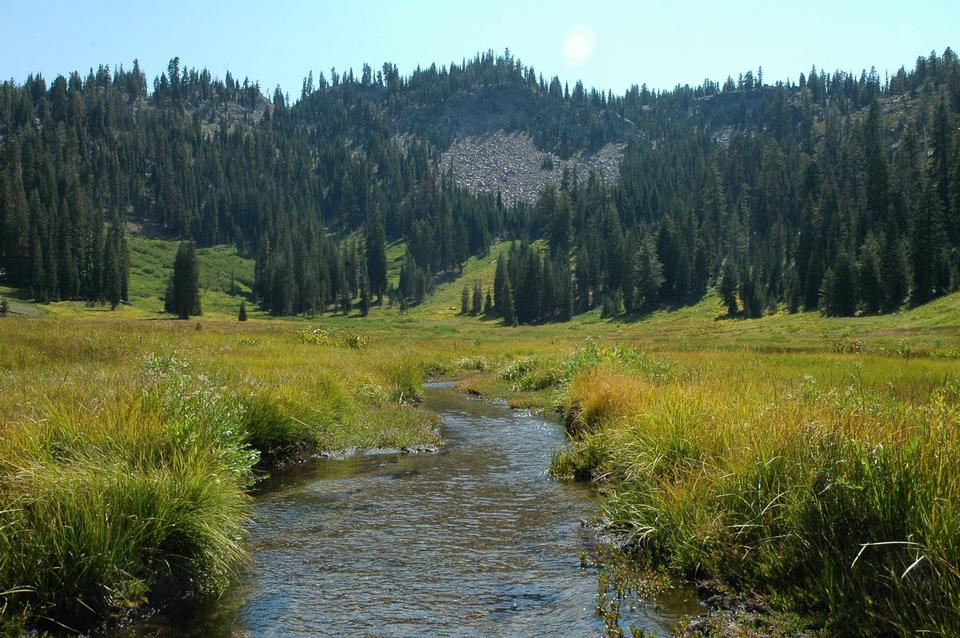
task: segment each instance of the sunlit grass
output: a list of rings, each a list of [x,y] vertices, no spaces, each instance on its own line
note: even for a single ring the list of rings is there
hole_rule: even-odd
[[[523,407],[563,411],[576,441],[553,461],[556,475],[595,479],[602,487],[607,518],[658,561],[682,573],[716,576],[826,620],[834,633],[909,635],[922,631],[956,636],[960,610],[958,512],[960,294],[890,316],[826,319],[814,313],[777,314],[754,320],[725,319],[712,292],[700,304],[611,322],[590,311],[565,324],[504,328],[495,320],[459,316],[459,289],[477,279],[489,285],[502,242],[486,258],[469,260],[460,279],[441,284],[425,304],[401,315],[397,307],[373,307],[369,317],[332,315],[276,320],[252,311],[250,322],[238,323],[228,291],[230,272],[246,295],[249,270],[229,248],[200,254],[210,276],[208,312],[201,318],[178,322],[160,315],[164,265],[176,244],[135,239],[131,293],[144,299],[114,311],[73,302],[36,307],[16,291],[4,290],[24,312],[0,318],[0,538],[0,600],[5,621],[45,616],[82,622],[140,604],[162,589],[218,588],[243,558],[242,528],[249,506],[245,494],[253,466],[306,458],[325,450],[429,447],[441,442],[434,417],[414,407],[422,382],[431,375],[451,377],[459,387]],[[149,371],[176,364],[181,385],[171,390]],[[403,260],[404,246],[390,246],[391,273]],[[319,328],[324,339],[303,338]]]

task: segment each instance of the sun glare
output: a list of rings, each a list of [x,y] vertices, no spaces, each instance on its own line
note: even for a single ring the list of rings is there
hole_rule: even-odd
[[[585,25],[578,25],[571,28],[566,34],[562,46],[562,54],[565,61],[568,65],[575,67],[579,67],[583,65],[588,61],[592,54],[594,49],[596,37],[594,31],[589,27]]]

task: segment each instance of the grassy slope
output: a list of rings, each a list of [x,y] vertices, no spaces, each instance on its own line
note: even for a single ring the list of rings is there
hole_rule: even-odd
[[[239,257],[234,246],[220,246],[209,248],[202,248],[197,250],[200,269],[201,302],[206,314],[236,314],[240,301],[229,295],[232,275],[242,297],[250,297],[254,274],[254,260]],[[130,241],[131,272],[130,277],[131,302],[138,307],[153,312],[161,312],[167,280],[172,273],[172,267],[178,244],[175,242],[132,235]]]
[[[15,312],[34,315],[77,316],[100,315],[123,318],[146,318],[162,315],[165,291],[178,245],[176,241],[151,238],[131,233],[128,237],[131,264],[129,279],[129,305],[122,305],[112,312],[108,306],[87,306],[84,302],[68,301],[42,305],[32,304],[23,292],[0,288],[0,294],[8,294],[13,301],[12,308]],[[236,316],[241,299],[250,297],[254,273],[254,261],[239,256],[232,245],[197,249],[200,266],[201,301],[205,316],[223,318]],[[229,293],[232,275],[239,291],[239,297],[232,297]],[[248,303],[248,313],[256,314],[257,310]]]
[[[960,351],[960,295],[952,295],[915,309],[877,317],[845,318],[824,318],[815,313],[788,314],[781,313],[750,321],[724,318],[717,300],[710,294],[701,303],[673,310],[659,310],[644,316],[612,320],[601,319],[598,311],[581,314],[566,324],[519,328],[503,335],[525,334],[532,331],[544,337],[577,339],[591,335],[635,342],[646,349],[693,350],[756,349],[792,351],[830,350],[859,341],[874,349],[896,350],[903,340],[915,351]],[[496,320],[459,316],[461,289],[479,280],[485,290],[492,285],[497,257],[509,249],[509,242],[496,243],[486,257],[469,259],[460,277],[441,283],[424,304],[413,308],[402,318],[396,308],[372,308],[369,318],[329,316],[307,319],[289,319],[376,331],[393,331],[416,322],[432,324],[431,329],[443,333],[465,329],[473,333],[503,330]],[[131,269],[130,276],[131,306],[123,306],[111,313],[107,307],[88,308],[81,302],[63,302],[42,306],[34,305],[17,291],[0,288],[0,294],[8,295],[13,313],[36,316],[47,314],[143,318],[161,314],[163,296],[177,246],[174,241],[147,238],[136,234],[130,236]],[[253,260],[239,257],[231,246],[198,249],[204,319],[235,318],[240,299],[228,295],[232,273],[242,296],[249,298],[253,277]],[[393,242],[387,248],[389,277],[395,281],[405,257],[405,243]],[[247,306],[252,317],[263,316],[255,307]]]

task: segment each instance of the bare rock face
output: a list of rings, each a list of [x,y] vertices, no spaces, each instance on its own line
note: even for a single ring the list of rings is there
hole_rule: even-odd
[[[529,135],[522,133],[507,133],[501,129],[490,133],[458,137],[440,158],[444,171],[451,167],[457,183],[474,193],[501,194],[506,203],[517,201],[534,202],[544,185],[551,183],[559,185],[565,168],[585,178],[591,170],[598,172],[608,184],[619,178],[619,170],[624,151],[624,144],[608,144],[590,155],[579,154],[565,160],[554,154],[538,150]]]

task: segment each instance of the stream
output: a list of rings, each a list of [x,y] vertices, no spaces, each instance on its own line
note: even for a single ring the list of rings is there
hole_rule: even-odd
[[[430,384],[425,391],[425,407],[442,414],[445,445],[438,454],[373,456],[319,462],[281,472],[268,480],[256,497],[249,541],[252,558],[231,590],[217,600],[190,600],[128,628],[122,635],[139,638],[266,636],[603,636],[604,622],[596,616],[597,574],[580,566],[580,552],[593,553],[596,541],[593,531],[580,523],[596,512],[587,486],[557,482],[544,475],[554,451],[565,443],[565,433],[556,421],[466,397],[442,384]],[[699,611],[694,595],[681,589],[625,613],[620,623],[666,634],[681,615]]]

